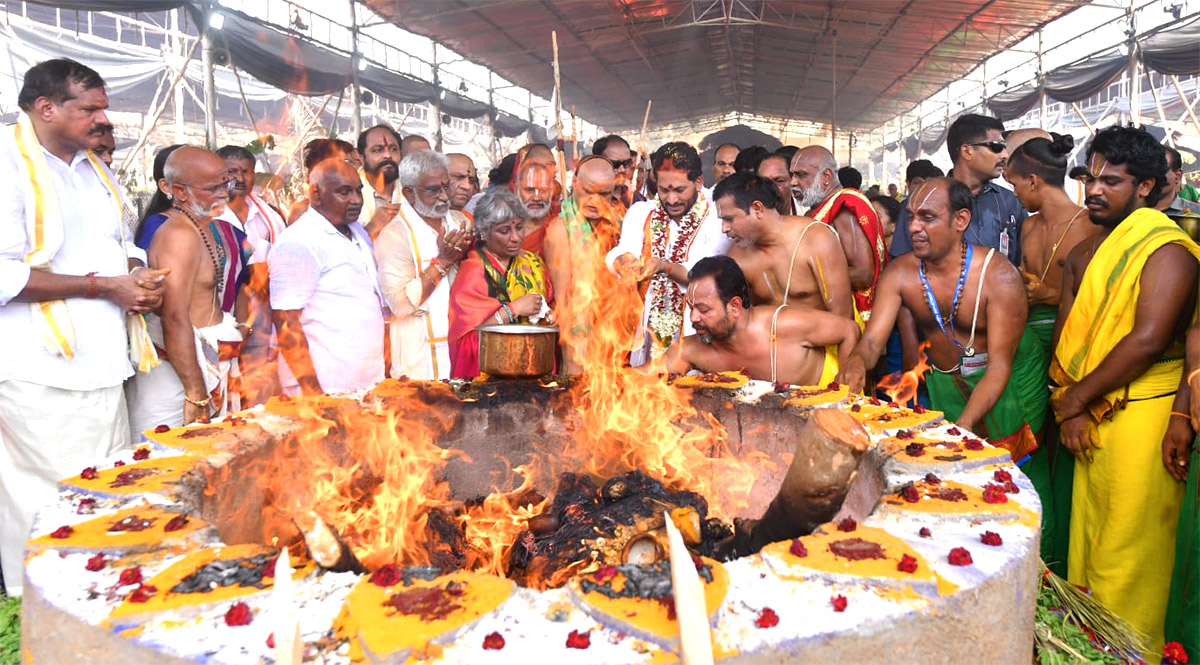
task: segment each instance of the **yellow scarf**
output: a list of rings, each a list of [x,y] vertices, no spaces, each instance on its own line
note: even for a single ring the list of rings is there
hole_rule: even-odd
[[[24,261],[34,270],[50,272],[52,260],[63,244],[64,230],[50,171],[31,120],[25,112],[20,112],[13,131],[23,173],[29,184],[25,191],[24,206],[27,238],[31,244]],[[75,331],[64,299],[31,303],[34,325],[39,331],[48,351],[57,356],[70,359],[74,357],[76,340]],[[158,359],[148,335],[144,318],[136,314],[127,316],[126,324],[129,335],[131,359],[142,372],[158,365]],[[85,151],[86,157],[100,179],[109,190],[115,205],[119,236],[124,241],[124,230],[121,226],[122,199],[114,183],[91,151]]]
[[[1200,247],[1163,213],[1150,208],[1139,208],[1117,226],[1098,248],[1084,273],[1079,290],[1063,327],[1050,369],[1051,377],[1060,385],[1059,392],[1076,383],[1098,366],[1121,340],[1132,331],[1135,322],[1141,275],[1148,258],[1162,246],[1173,243],[1182,245],[1200,261]],[[1108,394],[1090,407],[1095,422],[1122,407],[1124,388]]]

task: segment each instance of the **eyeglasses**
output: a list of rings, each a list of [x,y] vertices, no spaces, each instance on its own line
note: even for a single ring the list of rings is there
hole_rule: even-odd
[[[450,194],[450,183],[438,186],[426,187],[419,187],[419,189],[427,195],[433,197],[439,196],[443,194],[448,195]]]
[[[230,194],[239,182],[235,179],[229,179],[219,184],[205,187],[194,187],[194,188],[207,193],[212,196],[217,196],[221,194]],[[178,182],[177,184],[192,190],[193,186],[186,183]]]
[[[998,154],[1002,152],[1006,149],[1006,145],[1005,141],[985,141],[981,142],[973,142],[966,144],[969,146],[976,147],[985,146],[993,153]]]
[[[622,160],[609,160],[615,170],[627,169],[631,167],[633,163],[633,158]]]

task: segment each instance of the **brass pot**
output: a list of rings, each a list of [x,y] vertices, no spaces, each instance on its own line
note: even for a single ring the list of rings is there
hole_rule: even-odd
[[[554,326],[515,324],[491,324],[476,327],[479,337],[479,372],[492,376],[510,378],[535,378],[551,374],[554,370],[558,328]]]

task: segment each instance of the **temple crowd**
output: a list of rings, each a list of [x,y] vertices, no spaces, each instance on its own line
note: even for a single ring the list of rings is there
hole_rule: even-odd
[[[1072,170],[1073,139],[1034,128],[1010,129],[993,117],[963,114],[948,128],[949,173],[922,159],[908,165],[904,188],[862,190],[862,176],[822,147],[716,146],[710,182],[695,146],[672,140],[646,155],[619,135],[604,136],[573,166],[569,182],[553,149],[535,142],[499,162],[483,184],[469,155],[437,153],[426,139],[379,124],[352,139],[315,139],[302,148],[308,195],[284,211],[255,189],[255,156],[242,147],[170,146],[154,157],[155,196],[133,230],[122,223],[124,194],[109,166],[113,148],[105,84],[95,70],[62,58],[29,69],[19,95],[19,123],[0,134],[0,161],[9,171],[0,203],[0,565],[8,594],[20,594],[24,545],[35,511],[55,494],[55,482],[139,440],[143,430],[213,419],[279,395],[311,395],[366,389],[388,376],[420,380],[471,379],[480,374],[478,326],[522,323],[559,326],[559,372],[577,374],[586,367],[589,338],[602,317],[629,315],[629,367],[674,373],[740,370],[752,378],[802,386],[840,382],[871,394],[882,377],[928,363],[919,400],[1010,453],[1037,488],[1044,508],[1040,551],[1047,564],[1150,637],[1150,662],[1168,639],[1200,657],[1200,608],[1196,433],[1200,426],[1200,329],[1197,325],[1200,248],[1174,219],[1199,207],[1183,197],[1181,156],[1138,127],[1112,126],[1090,137],[1083,165]],[[620,294],[634,295],[642,310],[615,314],[605,307]]]

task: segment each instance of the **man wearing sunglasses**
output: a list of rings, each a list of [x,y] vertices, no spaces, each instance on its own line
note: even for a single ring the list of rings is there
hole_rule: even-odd
[[[1007,163],[1009,153],[1003,137],[1003,124],[996,118],[975,114],[965,114],[954,121],[948,129],[947,147],[954,164],[952,171],[947,175],[967,185],[975,197],[971,221],[966,231],[968,242],[996,249],[1015,265],[1021,265],[1021,226],[1027,214],[1014,194],[992,182],[1001,175]],[[912,247],[907,208],[898,222],[890,253],[894,257],[910,252]]]
[[[234,180],[229,177],[224,159],[199,147],[183,146],[173,152],[165,163],[164,174],[174,204],[165,221],[154,235],[148,252],[150,267],[167,271],[161,310],[147,317],[150,338],[158,350],[162,365],[138,373],[125,385],[133,438],[161,424],[176,427],[223,414],[226,406],[226,380],[242,338],[232,314],[221,309],[227,287],[226,270],[241,246],[228,246],[212,220],[225,209]]]
[[[616,190],[618,198],[627,207],[634,203],[633,197],[634,187],[633,181],[635,173],[633,153],[628,142],[620,136],[613,134],[600,138],[593,144],[592,153],[606,158],[612,165],[616,174]]]

